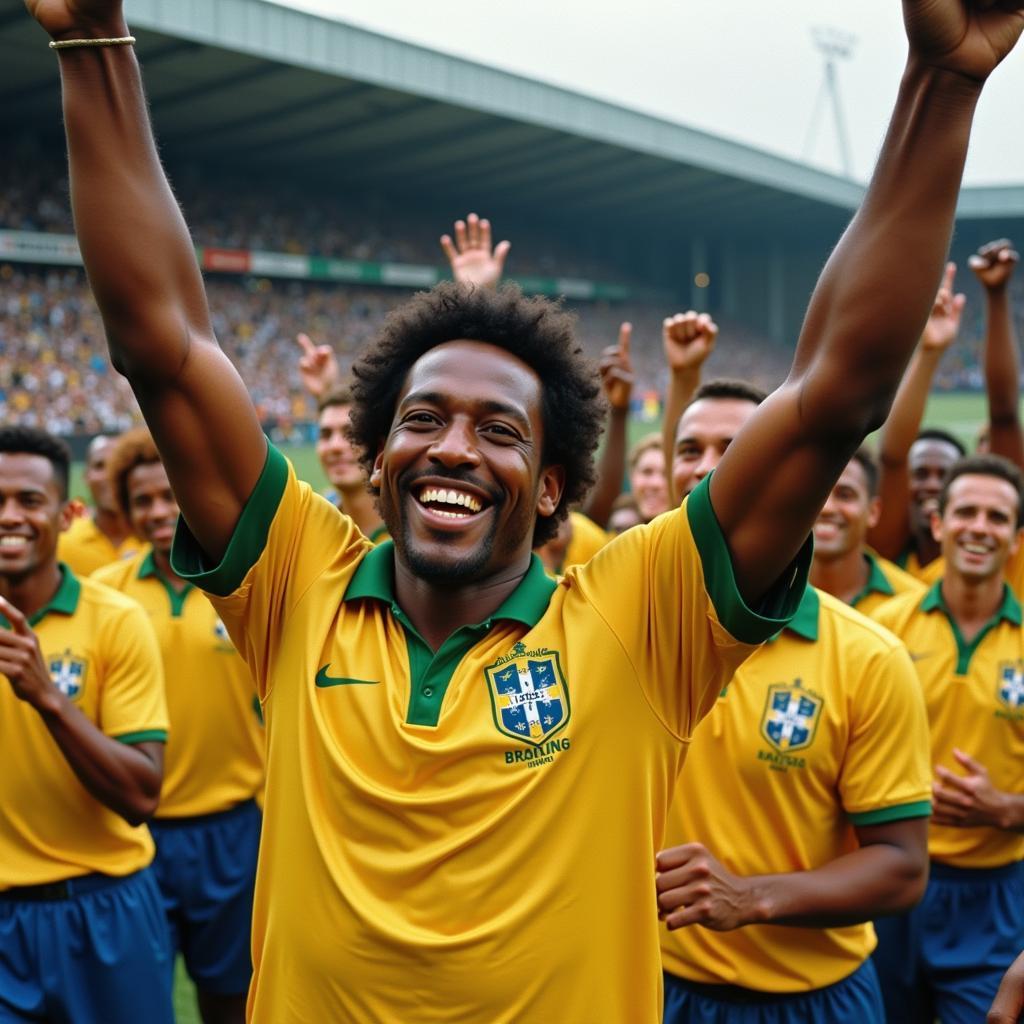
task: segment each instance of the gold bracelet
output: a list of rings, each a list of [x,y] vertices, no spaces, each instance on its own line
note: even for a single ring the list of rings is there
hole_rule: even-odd
[[[106,47],[134,45],[136,41],[135,36],[126,36],[110,38],[90,38],[59,40],[49,42],[49,49],[56,50],[87,47]]]

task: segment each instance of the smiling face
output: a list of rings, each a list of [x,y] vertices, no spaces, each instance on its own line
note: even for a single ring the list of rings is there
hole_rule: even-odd
[[[163,555],[169,555],[179,511],[163,464],[159,462],[139,464],[129,471],[125,483],[128,502],[128,517],[134,533],[151,544],[155,551]]]
[[[814,525],[814,557],[823,561],[831,561],[861,550],[868,530],[877,522],[880,510],[879,500],[871,496],[866,472],[858,460],[851,460],[832,489]]]
[[[1005,564],[1015,552],[1020,541],[1017,525],[1018,495],[1015,487],[1006,480],[991,475],[967,473],[955,478],[950,484],[943,513],[934,516],[933,529],[935,538],[941,545],[948,575],[958,575],[967,581],[980,582],[1002,574]]]
[[[431,348],[412,367],[397,402],[390,432],[375,461],[370,484],[379,489],[381,514],[396,546],[398,557],[414,575],[435,584],[448,585],[483,581],[528,561],[537,515],[552,515],[562,494],[562,467],[543,467],[542,382],[528,365],[501,348],[482,342],[459,340]]]
[[[58,535],[70,525],[73,513],[55,476],[53,464],[44,456],[35,454],[0,452],[0,576],[14,582],[24,580],[36,571],[48,569],[55,561]]]
[[[321,465],[330,484],[340,492],[365,489],[365,475],[356,451],[348,437],[347,430],[351,414],[351,406],[344,404],[326,406],[319,415],[316,449]]]
[[[118,509],[108,473],[108,460],[116,440],[108,436],[101,435],[94,438],[88,447],[84,475],[85,481],[92,495],[95,507],[103,512],[116,513]]]
[[[716,467],[733,439],[758,407],[753,401],[741,398],[719,398],[707,397],[694,402],[684,411],[677,428],[675,450],[672,467],[672,478],[674,499],[681,501]]]
[[[940,439],[927,438],[915,442],[911,447],[908,458],[908,465],[910,492],[910,523],[912,532],[919,536],[929,536],[931,532],[932,515],[936,514],[946,472],[961,454],[953,445]]]
[[[631,470],[629,480],[631,490],[644,521],[647,522],[669,509],[668,485],[665,472],[665,462],[663,453],[660,446],[650,448],[642,452]]]

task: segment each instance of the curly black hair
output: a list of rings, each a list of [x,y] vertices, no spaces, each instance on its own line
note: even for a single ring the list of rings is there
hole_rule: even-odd
[[[39,428],[17,425],[2,425],[0,429],[0,453],[40,455],[51,463],[61,501],[68,498],[71,451],[67,444],[61,439]]]
[[[565,486],[554,516],[537,518],[533,540],[534,547],[554,537],[569,508],[583,500],[595,480],[594,454],[602,430],[605,409],[596,365],[586,356],[574,337],[575,316],[563,310],[558,303],[539,297],[525,297],[516,285],[505,285],[496,291],[462,286],[448,281],[416,296],[390,313],[376,339],[363,351],[353,368],[353,405],[349,432],[369,476],[376,453],[390,431],[398,396],[414,363],[427,351],[446,342],[463,339],[486,342],[505,349],[531,367],[542,382],[543,464],[564,466]]]

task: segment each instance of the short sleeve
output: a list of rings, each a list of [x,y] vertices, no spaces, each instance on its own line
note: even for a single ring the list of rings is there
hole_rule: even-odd
[[[272,445],[268,445],[267,463],[242,513],[221,563],[212,566],[183,520],[179,520],[172,551],[172,565],[177,573],[207,593],[252,674],[261,700],[269,696],[270,678],[290,611],[312,583],[325,572],[346,564],[354,565],[372,547],[351,520],[297,478],[289,461]]]
[[[849,697],[850,734],[839,783],[842,804],[853,825],[870,825],[908,818],[928,816],[931,810],[931,778],[929,730],[923,694],[909,654],[902,643],[896,643],[857,666],[854,685]]]
[[[710,503],[708,486],[705,480],[678,509],[668,512],[647,525],[630,529],[609,543],[588,564],[570,572],[569,579],[616,636],[633,667],[640,686],[663,723],[673,734],[685,739],[711,707],[737,667],[762,642],[780,631],[795,612],[805,589],[811,554],[810,540],[758,609],[751,609],[738,591],[729,550]]]
[[[100,619],[102,634],[102,675],[97,724],[105,734],[126,743],[154,741],[166,742],[168,725],[162,658],[154,629],[142,607],[132,602],[108,612]]]

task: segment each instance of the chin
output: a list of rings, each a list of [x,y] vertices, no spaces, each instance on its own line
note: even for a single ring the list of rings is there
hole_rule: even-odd
[[[471,583],[485,576],[489,567],[491,550],[489,545],[483,546],[460,557],[452,553],[437,555],[418,549],[415,545],[403,544],[402,556],[408,567],[415,576],[431,584],[443,586],[452,586]]]

